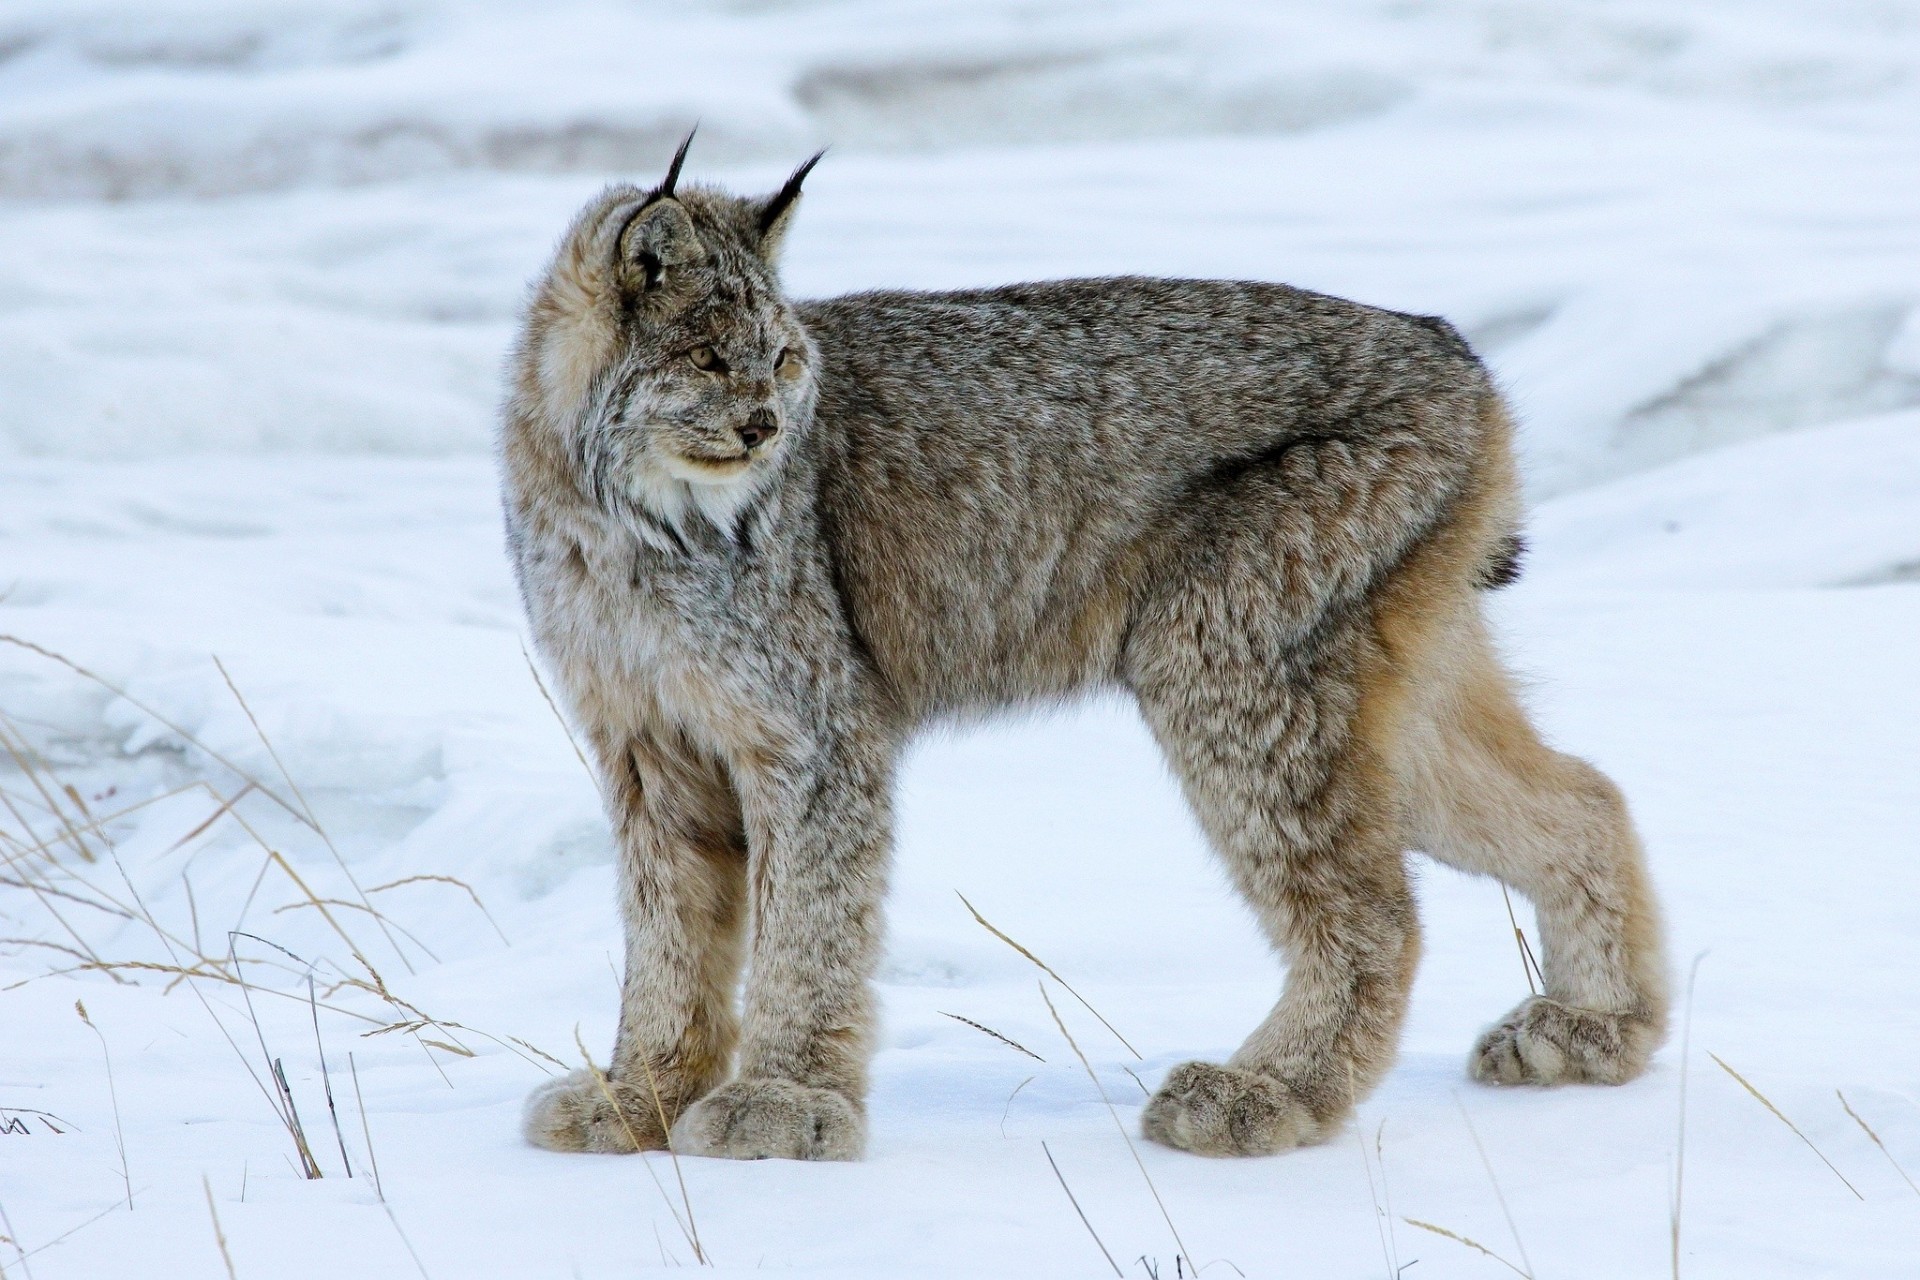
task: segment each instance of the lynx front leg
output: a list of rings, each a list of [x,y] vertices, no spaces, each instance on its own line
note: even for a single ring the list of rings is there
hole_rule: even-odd
[[[734,1158],[857,1159],[865,1148],[865,1093],[874,1013],[870,982],[880,945],[880,912],[890,841],[891,748],[875,744],[838,744],[799,768],[762,770],[741,783],[751,834],[751,891],[754,923],[738,1077],[696,1103],[673,1127],[676,1150]]]
[[[745,900],[746,843],[738,805],[721,766],[686,749],[644,740],[597,744],[621,850],[622,902],[627,938],[618,1035],[610,1069],[603,1076],[582,1070],[550,1083],[530,1096],[524,1118],[525,1135],[536,1145],[560,1151],[628,1152],[666,1147],[666,1125],[725,1077],[738,1029],[732,1001],[740,964]]]

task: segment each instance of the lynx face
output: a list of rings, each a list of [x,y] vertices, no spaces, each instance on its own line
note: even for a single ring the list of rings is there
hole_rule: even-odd
[[[776,472],[787,441],[807,424],[814,392],[815,350],[781,291],[775,269],[777,250],[809,163],[777,194],[756,201],[696,187],[676,194],[672,179],[649,193],[627,186],[607,191],[577,222],[535,298],[529,339],[553,421],[573,424],[570,449],[592,498],[608,510],[635,509],[675,527],[696,511],[726,531],[736,513]]]

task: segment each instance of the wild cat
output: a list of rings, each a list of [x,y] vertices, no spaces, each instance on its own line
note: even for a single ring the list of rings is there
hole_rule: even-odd
[[[1281,999],[1229,1061],[1175,1067],[1143,1112],[1149,1138],[1204,1155],[1261,1155],[1328,1138],[1391,1064],[1419,949],[1406,850],[1499,879],[1533,900],[1539,915],[1545,988],[1487,1031],[1471,1052],[1471,1074],[1493,1084],[1621,1083],[1641,1072],[1664,1033],[1667,1003],[1659,927],[1641,851],[1618,789],[1590,765],[1542,745],[1491,646],[1478,595],[1514,571],[1517,492],[1508,418],[1483,366],[1451,326],[1274,284],[1130,278],[1072,280],[945,293],[882,292],[791,302],[775,269],[811,160],[769,197],[677,186],[685,144],[659,187],[612,186],[579,213],[533,293],[515,352],[500,444],[509,543],[534,637],[594,758],[620,851],[626,973],[610,1070],[554,1081],[528,1100],[526,1136],[551,1149],[849,1160],[862,1154],[894,772],[906,743],[929,722],[1109,688],[1131,693],[1214,847],[1287,966]]]

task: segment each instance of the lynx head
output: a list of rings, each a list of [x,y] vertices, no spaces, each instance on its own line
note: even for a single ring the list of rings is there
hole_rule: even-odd
[[[799,199],[801,184],[819,156],[804,163],[776,193],[758,198],[740,198],[711,188],[677,186],[690,134],[661,184],[648,191],[621,184],[607,189],[576,218],[534,294],[517,351],[516,417],[559,435],[584,491],[608,510],[636,509],[674,525],[697,511],[725,530],[740,507],[773,476],[794,435],[806,428],[814,391],[815,350],[778,285],[776,255]]]

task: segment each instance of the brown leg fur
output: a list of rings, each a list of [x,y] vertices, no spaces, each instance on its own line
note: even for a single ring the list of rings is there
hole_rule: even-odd
[[[1409,737],[1406,767],[1415,844],[1448,865],[1496,877],[1531,899],[1538,912],[1546,993],[1524,1002],[1481,1038],[1469,1062],[1475,1079],[1499,1084],[1621,1083],[1640,1074],[1665,1033],[1667,1000],[1659,923],[1639,843],[1618,790],[1598,769],[1543,744],[1517,701],[1476,610],[1463,612],[1432,666],[1433,680],[1420,729]]]
[[[733,993],[741,966],[746,894],[746,850],[738,804],[721,766],[680,744],[637,740],[597,743],[621,842],[623,914],[627,925],[627,953],[617,1041],[605,1084],[584,1070],[550,1083],[528,1099],[523,1128],[531,1143],[559,1151],[628,1152],[667,1146],[662,1115],[668,1124],[726,1077],[738,1032]]]
[[[1377,642],[1359,625],[1310,646],[1274,645],[1254,612],[1262,584],[1198,583],[1135,638],[1133,683],[1145,716],[1181,780],[1205,831],[1289,968],[1283,995],[1269,1016],[1224,1066],[1198,1062],[1175,1068],[1148,1106],[1142,1124],[1148,1138],[1209,1156],[1268,1154],[1327,1138],[1391,1063],[1418,956],[1418,927],[1394,811],[1395,785],[1379,735],[1399,690]]]

